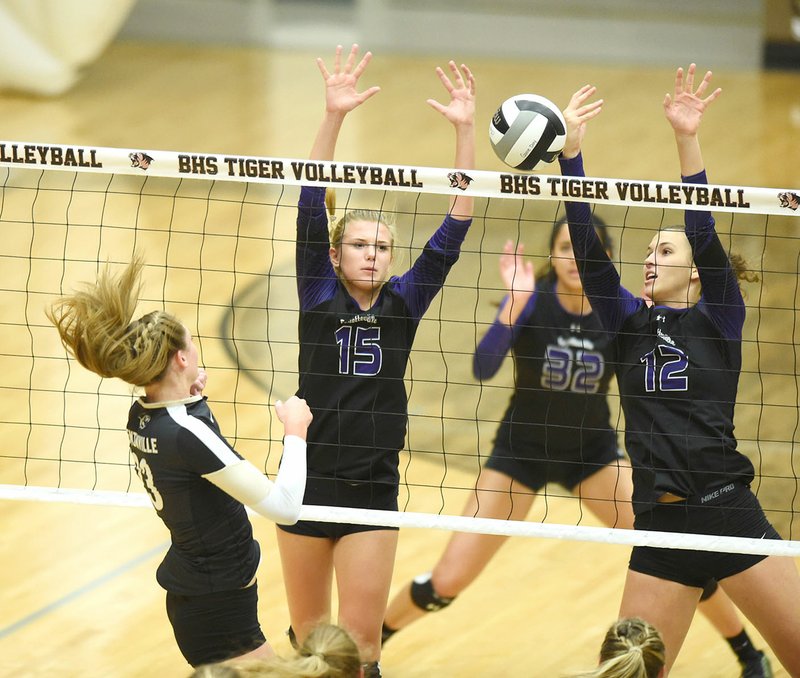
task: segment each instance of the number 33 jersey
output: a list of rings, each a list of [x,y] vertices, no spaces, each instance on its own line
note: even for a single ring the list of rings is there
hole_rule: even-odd
[[[261,555],[244,506],[202,476],[239,462],[241,458],[224,439],[204,397],[198,395],[184,400],[167,403],[148,403],[139,398],[130,408],[127,428],[131,452],[135,457],[136,469],[159,516],[170,531],[172,543],[157,572],[157,580],[164,589],[180,595],[195,595],[235,589],[248,585],[255,573]]]

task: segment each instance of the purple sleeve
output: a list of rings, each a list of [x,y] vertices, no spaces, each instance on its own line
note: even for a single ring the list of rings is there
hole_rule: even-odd
[[[396,279],[395,289],[405,299],[414,318],[419,320],[443,285],[452,266],[459,258],[461,247],[472,221],[456,219],[447,214],[440,226],[430,239],[413,265],[405,274]]]
[[[730,339],[741,339],[746,310],[736,275],[730,263],[729,257],[721,243],[715,229],[715,220],[709,211],[685,210],[685,232],[692,248],[694,262],[700,277],[702,292],[698,307],[719,329],[724,337]],[[704,170],[697,174],[682,178],[683,183],[700,184],[707,184],[707,177]]]
[[[643,302],[621,286],[620,276],[604,248],[592,224],[591,210],[588,203],[568,201],[565,204],[573,249],[585,293],[593,310],[597,315],[605,329],[614,334],[620,330],[626,318],[636,311]],[[571,159],[559,158],[562,174],[566,176],[585,177],[581,154]]]
[[[296,259],[297,287],[301,310],[313,307],[333,294],[337,283],[336,274],[330,261],[328,223],[325,205],[325,188],[315,187],[302,187],[300,193],[297,218]]]
[[[503,300],[495,320],[477,346],[473,359],[473,373],[476,379],[487,380],[494,376],[499,369],[506,355],[514,344],[518,336],[520,327],[532,314],[535,307],[536,293],[534,293],[527,302],[525,307],[512,328],[505,323],[499,322],[497,318],[509,299],[507,295]]]

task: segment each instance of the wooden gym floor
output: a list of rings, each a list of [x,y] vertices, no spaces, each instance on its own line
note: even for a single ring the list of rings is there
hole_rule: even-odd
[[[190,672],[175,646],[154,572],[168,543],[168,534],[152,510],[3,501],[0,563],[0,674],[12,676],[183,676]],[[302,158],[308,153],[322,110],[323,87],[311,53],[123,43],[111,47],[72,91],[52,101],[7,93],[0,97],[1,136],[7,140]],[[511,539],[481,578],[447,611],[430,617],[393,639],[383,654],[384,673],[390,678],[431,676],[551,676],[593,664],[603,632],[616,615],[628,554],[627,547],[549,540]],[[478,168],[501,171],[483,131],[499,101],[522,90],[542,93],[563,106],[581,84],[594,83],[607,103],[601,116],[591,124],[585,143],[587,172],[593,176],[672,180],[679,177],[672,139],[659,107],[671,85],[674,70],[483,59],[469,62],[478,80]],[[745,361],[763,374],[744,376],[737,428],[765,477],[758,496],[775,507],[790,508],[796,483],[769,477],[785,475],[796,434],[796,358],[786,364],[795,330],[798,221],[771,219],[768,233],[782,237],[753,244],[733,227],[747,253],[767,270],[763,292],[752,291],[763,310],[749,323],[764,345]],[[725,91],[705,120],[702,141],[710,178],[715,183],[790,188],[800,186],[800,74],[718,71],[714,81]],[[424,100],[444,94],[432,70],[450,58],[465,60],[461,54],[408,58],[377,54],[362,85],[380,84],[383,91],[348,120],[337,151],[338,158],[367,162],[450,167],[453,134]],[[289,652],[283,632],[288,622],[272,524],[253,519],[265,556],[259,573],[262,627],[279,652]],[[672,675],[720,678],[739,674],[732,654],[703,618],[697,617]],[[449,535],[437,531],[407,530],[402,533],[395,572],[397,586],[433,565]],[[573,502],[553,496],[537,503],[531,518],[573,524],[579,519]],[[0,455],[0,483],[18,482],[19,460]],[[449,470],[448,484],[468,487],[474,477],[466,467]],[[798,526],[776,511],[774,518],[784,536],[798,539]],[[210,381],[209,397],[231,389],[223,370]],[[4,295],[1,310],[4,318],[19,317],[21,310]],[[19,350],[8,333],[0,340],[4,357]],[[489,233],[493,249],[508,235]],[[15,362],[4,358],[1,369],[13,374]],[[5,390],[6,410],[20,406]],[[502,394],[493,410],[498,415],[508,397]],[[680,55],[674,66],[686,65],[692,55]],[[3,277],[3,290],[20,283]],[[438,412],[440,402],[418,403]],[[455,280],[469,280],[469,271],[460,271]],[[542,250],[543,233],[531,237]],[[233,426],[221,415],[223,432]],[[626,262],[638,257],[628,249]]]

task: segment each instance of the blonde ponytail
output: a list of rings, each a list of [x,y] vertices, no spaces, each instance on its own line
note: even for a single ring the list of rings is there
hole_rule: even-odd
[[[186,348],[186,329],[173,315],[160,311],[153,311],[132,322],[141,288],[140,276],[144,266],[142,256],[136,255],[119,276],[113,276],[106,265],[95,282],[72,294],[61,298],[45,311],[48,318],[55,326],[66,349],[85,368],[105,378],[116,377],[136,386],[144,386],[159,380],[163,375],[174,352]]]

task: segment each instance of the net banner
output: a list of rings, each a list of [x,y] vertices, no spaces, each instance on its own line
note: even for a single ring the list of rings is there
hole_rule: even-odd
[[[476,197],[554,200],[576,200],[598,204],[629,205],[658,208],[706,209],[780,215],[800,216],[800,190],[719,185],[715,184],[701,185],[667,182],[588,177],[578,178],[555,175],[421,167],[249,156],[63,145],[0,140],[0,167],[91,172],[229,181],[407,191],[455,195],[468,193]]]

